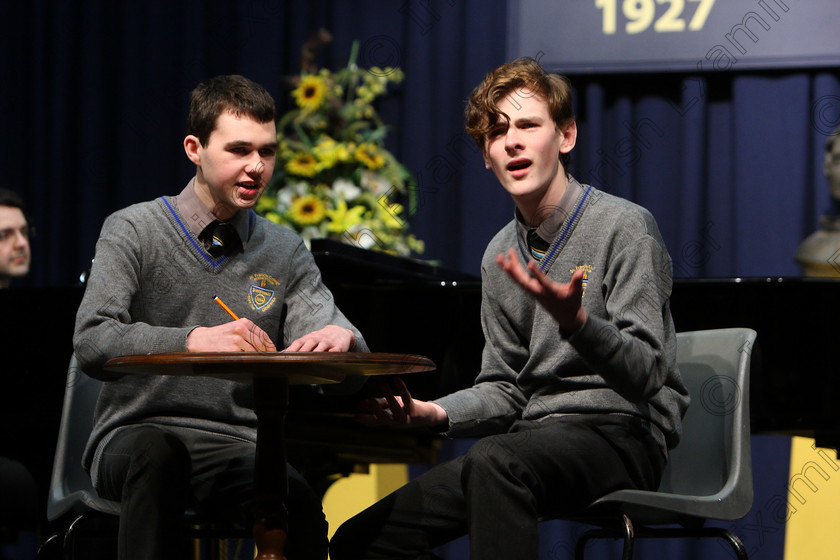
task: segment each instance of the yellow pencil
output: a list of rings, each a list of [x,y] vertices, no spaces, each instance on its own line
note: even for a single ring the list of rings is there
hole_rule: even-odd
[[[221,300],[218,296],[214,296],[213,298],[216,303],[220,306],[235,320],[239,320],[239,317]]]

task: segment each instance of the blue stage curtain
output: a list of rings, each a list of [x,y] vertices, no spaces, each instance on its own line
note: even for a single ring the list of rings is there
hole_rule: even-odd
[[[407,78],[379,108],[392,129],[388,145],[421,179],[425,204],[413,217],[418,235],[428,241],[428,256],[459,268],[462,252],[479,253],[482,247],[472,245],[470,231],[486,214],[476,213],[471,191],[457,187],[482,169],[453,158],[446,144],[461,135],[463,99],[485,71],[504,61],[505,3],[480,1],[404,2],[321,0],[294,2],[204,0],[129,2],[37,0],[5,4],[0,10],[2,134],[0,156],[5,185],[23,193],[31,208],[38,235],[33,244],[34,260],[31,275],[15,285],[43,286],[70,285],[89,264],[104,217],[130,204],[178,192],[194,173],[182,150],[189,91],[201,80],[221,73],[240,73],[264,85],[276,98],[281,112],[289,108],[286,77],[300,72],[300,48],[313,31],[324,27],[333,34],[333,42],[318,55],[319,64],[335,69],[347,63],[354,39],[361,43],[359,65],[402,66]],[[497,214],[502,222],[509,214],[507,207]],[[488,188],[498,191],[488,176]]]
[[[321,64],[334,69],[346,63],[353,39],[361,41],[360,65],[401,65],[407,78],[379,108],[392,129],[388,146],[418,176],[420,203],[411,219],[415,233],[428,244],[424,257],[477,275],[485,243],[513,216],[513,204],[483,164],[480,152],[462,130],[464,100],[483,74],[511,57],[506,51],[506,3],[502,0],[377,0],[243,1],[211,0],[104,2],[98,0],[5,2],[0,10],[0,163],[4,184],[27,197],[39,235],[33,240],[34,270],[21,284],[40,287],[70,285],[89,264],[104,217],[132,203],[178,192],[194,173],[182,150],[189,91],[202,79],[222,73],[241,73],[263,84],[277,98],[281,111],[289,107],[285,77],[299,72],[300,47],[312,31],[324,26],[335,39],[318,57]],[[836,69],[802,69],[783,71],[574,76],[579,133],[571,171],[581,180],[650,208],[658,221],[680,277],[798,275],[792,256],[801,240],[814,230],[831,203],[822,170],[823,141],[840,122],[840,82]],[[787,443],[774,441],[757,444],[755,465],[786,465]],[[765,523],[773,500],[756,501]],[[757,558],[779,558],[765,541]],[[559,550],[561,539],[548,536],[546,550]],[[695,552],[669,558],[708,558]],[[783,476],[772,486],[782,494]]]
[[[483,248],[495,232],[512,217],[513,205],[483,164],[480,152],[463,130],[463,102],[484,73],[505,61],[505,1],[407,1],[399,2],[319,0],[311,2],[126,2],[38,0],[4,5],[2,19],[2,148],[0,158],[7,184],[27,196],[38,229],[33,270],[26,283],[39,286],[71,284],[91,259],[98,231],[106,215],[132,203],[178,192],[193,172],[181,149],[189,91],[203,78],[222,73],[241,73],[267,86],[282,109],[288,108],[288,88],[283,78],[299,71],[300,47],[313,30],[324,26],[335,39],[319,56],[320,63],[333,69],[346,63],[353,40],[359,40],[361,65],[401,65],[407,77],[379,107],[392,129],[388,146],[418,177],[420,203],[411,219],[415,233],[428,244],[424,258],[440,260],[444,265],[477,274]],[[657,219],[674,260],[676,276],[798,275],[792,256],[800,241],[817,227],[819,215],[828,211],[830,199],[821,168],[824,138],[840,121],[840,83],[834,69],[779,72],[573,76],[580,133],[571,171],[580,179],[649,207]]]
[[[801,272],[792,259],[800,242],[817,228],[819,216],[830,211],[830,196],[822,170],[825,137],[840,123],[840,85],[836,71],[811,71],[740,74],[591,76],[576,78],[579,134],[574,172],[581,180],[645,206],[654,213],[673,259],[676,277],[795,276]]]

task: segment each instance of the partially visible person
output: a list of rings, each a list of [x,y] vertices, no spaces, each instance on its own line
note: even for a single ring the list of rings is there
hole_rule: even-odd
[[[830,213],[820,217],[819,229],[806,238],[799,246],[795,255],[795,259],[800,266],[804,276],[815,277],[840,277],[840,264],[838,260],[838,247],[840,247],[840,128],[836,128],[826,140],[824,147],[823,171],[828,183],[832,204]]]
[[[0,189],[0,289],[9,288],[13,278],[22,277],[28,274],[30,262],[29,227],[23,200],[17,193],[6,189]],[[37,493],[36,485],[31,473],[23,464],[10,458],[0,456],[0,531],[30,530],[35,528],[38,520]]]
[[[21,197],[12,191],[0,188],[0,289],[9,288],[13,279],[27,275],[29,271],[31,257],[29,241],[30,228],[23,201]]]

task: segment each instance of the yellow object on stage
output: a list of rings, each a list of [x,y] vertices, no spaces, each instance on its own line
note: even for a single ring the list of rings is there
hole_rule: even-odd
[[[787,498],[787,515],[784,560],[835,560],[838,554],[835,546],[827,546],[840,527],[840,462],[834,449],[825,449],[816,447],[813,439],[798,437],[793,437],[791,445],[790,476]]]
[[[352,473],[347,477],[340,479],[330,486],[324,497],[323,504],[326,517],[329,524],[329,533],[330,539],[337,528],[346,520],[408,482],[408,466],[403,464],[387,464],[377,465],[370,465],[368,474]]]

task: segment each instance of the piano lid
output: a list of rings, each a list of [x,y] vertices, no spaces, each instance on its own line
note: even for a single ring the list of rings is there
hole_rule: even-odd
[[[757,432],[777,432],[815,436],[819,444],[834,447],[840,446],[840,421],[836,415],[837,402],[840,397],[840,379],[836,372],[838,361],[834,348],[840,332],[840,279],[785,277],[675,279],[671,299],[671,309],[677,331],[683,331],[735,327],[748,327],[757,331],[756,348],[744,350],[754,352],[751,382],[751,405],[752,431]]]
[[[369,250],[328,239],[312,239],[311,244],[311,251],[324,277],[325,283],[362,284],[390,282],[440,282],[448,284],[459,282],[476,282],[481,280],[477,276],[444,267],[428,261],[392,255],[382,252]]]

